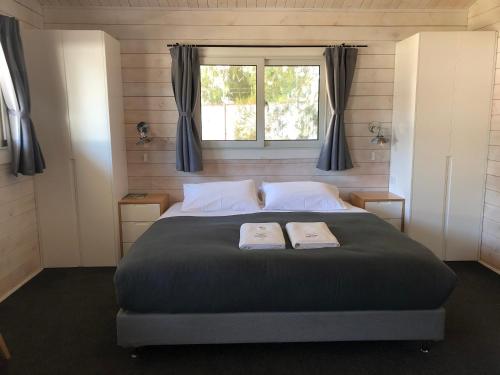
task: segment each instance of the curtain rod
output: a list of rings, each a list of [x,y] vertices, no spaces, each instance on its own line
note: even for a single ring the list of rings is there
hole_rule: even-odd
[[[229,48],[325,48],[337,46],[341,46],[349,48],[365,48],[369,45],[355,45],[345,44],[341,44],[333,45],[210,45],[190,44],[186,44],[196,47],[204,48],[208,47]],[[177,43],[175,44],[167,44],[167,47],[174,47],[182,44]]]

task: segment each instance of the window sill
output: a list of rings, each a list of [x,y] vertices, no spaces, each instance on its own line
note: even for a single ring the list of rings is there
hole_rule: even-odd
[[[300,159],[319,158],[320,147],[315,147],[299,148],[295,147],[293,148],[204,148],[203,150],[204,158],[212,160],[223,159]]]

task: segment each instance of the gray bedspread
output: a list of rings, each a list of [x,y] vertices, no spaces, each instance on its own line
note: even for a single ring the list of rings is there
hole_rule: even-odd
[[[139,238],[119,264],[114,278],[119,306],[125,310],[136,312],[190,313],[296,311],[380,310],[433,309],[442,305],[455,286],[456,277],[452,270],[425,248],[374,215],[366,213],[284,213],[263,213],[218,217],[177,217],[161,219]],[[288,221],[325,221],[341,243],[341,247],[310,250],[294,250],[287,239],[287,250],[239,250],[238,245],[240,224],[247,222],[268,222],[277,221],[283,226]]]

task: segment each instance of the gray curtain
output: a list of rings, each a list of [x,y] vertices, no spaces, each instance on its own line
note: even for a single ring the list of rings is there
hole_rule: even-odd
[[[202,170],[202,151],[201,142],[195,122],[194,117],[194,113],[200,85],[200,68],[198,52],[197,48],[189,46],[175,46],[170,49],[172,62],[171,67],[172,81],[172,85],[179,116],[177,127],[176,152],[176,167],[177,171],[193,172]]]
[[[317,164],[317,169],[338,171],[353,168],[345,133],[344,116],[344,112],[352,84],[357,57],[357,49],[343,46],[337,46],[325,49],[328,97],[333,114],[328,127],[324,144],[323,144]]]
[[[9,117],[9,126],[11,143],[12,173],[17,176],[19,173],[25,175],[33,175],[37,173],[42,173],[45,168],[45,163],[41,149],[37,140],[30,114],[30,95],[23,50],[18,21],[13,18],[5,16],[0,16],[0,41],[5,58],[10,74],[11,82],[2,82],[2,89],[7,86],[14,89],[7,93],[4,92],[4,96],[9,95],[9,100],[6,99]]]

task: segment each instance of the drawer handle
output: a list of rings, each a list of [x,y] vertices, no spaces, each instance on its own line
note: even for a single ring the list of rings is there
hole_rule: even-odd
[[[126,226],[128,225],[130,227],[136,226],[139,227],[151,226],[152,224],[153,223],[145,222],[126,222],[122,223]]]

